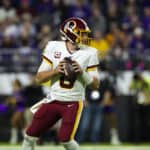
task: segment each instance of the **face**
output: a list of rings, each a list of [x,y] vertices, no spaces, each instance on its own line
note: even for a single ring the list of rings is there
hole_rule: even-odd
[[[87,32],[80,32],[79,42],[80,44],[89,45],[90,44],[90,40],[91,40],[89,37],[89,33]]]

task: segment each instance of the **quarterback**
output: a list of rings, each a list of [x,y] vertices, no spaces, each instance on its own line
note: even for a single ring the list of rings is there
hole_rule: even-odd
[[[79,122],[81,114],[83,107],[83,101],[85,98],[85,90],[86,86],[93,88],[98,88],[99,84],[98,74],[97,67],[99,63],[98,60],[97,50],[94,48],[88,46],[90,39],[88,36],[90,30],[86,22],[82,18],[72,18],[68,19],[64,21],[60,27],[60,32],[62,37],[62,41],[49,41],[43,53],[43,59],[35,77],[35,79],[38,84],[51,80],[51,85],[49,89],[49,92],[35,112],[31,123],[28,128],[27,128],[22,146],[22,150],[34,150],[35,141],[40,135],[54,125],[57,121],[61,119],[61,125],[58,134],[58,139],[63,146],[67,150],[79,150],[79,146],[74,138]],[[75,76],[73,75],[70,76],[67,68],[66,67],[66,58],[72,61],[72,67],[74,71]]]

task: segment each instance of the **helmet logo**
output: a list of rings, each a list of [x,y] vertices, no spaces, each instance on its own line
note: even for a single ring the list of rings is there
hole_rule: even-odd
[[[72,21],[67,22],[64,27],[64,31],[67,32],[67,30],[71,31],[72,32],[76,27],[76,22],[72,20]]]

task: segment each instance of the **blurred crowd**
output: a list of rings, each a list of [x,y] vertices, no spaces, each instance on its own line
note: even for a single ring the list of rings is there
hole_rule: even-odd
[[[126,70],[138,69],[140,70],[149,69],[149,64],[150,42],[150,4],[149,0],[92,0],[94,1],[86,0],[2,0],[0,3],[0,51],[0,64],[4,65],[8,65],[8,61],[11,62],[11,58],[17,65],[19,61],[26,66],[26,60],[22,58],[25,56],[31,56],[31,53],[36,54],[36,57],[41,54],[46,44],[50,40],[56,40],[60,39],[59,27],[63,20],[69,17],[80,17],[86,20],[91,28],[92,32],[92,37],[91,46],[96,47],[99,51],[100,65],[103,70],[113,69]],[[20,61],[18,55],[13,56],[9,53],[17,53],[15,52],[21,53],[22,56]],[[31,58],[31,61],[34,61],[34,58]],[[109,55],[105,55],[109,53]]]

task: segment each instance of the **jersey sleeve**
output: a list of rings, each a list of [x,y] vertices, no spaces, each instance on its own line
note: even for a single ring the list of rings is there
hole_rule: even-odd
[[[45,48],[42,55],[42,59],[43,59],[41,64],[38,70],[38,72],[44,71],[48,71],[48,70],[52,69],[53,65],[52,50],[53,52],[53,42],[48,42],[48,43]]]
[[[95,50],[91,53],[90,57],[87,69],[89,69],[92,68],[90,69],[97,67],[99,64],[98,54],[97,50]]]
[[[53,55],[54,42],[48,42],[48,43],[45,48],[42,55],[43,60],[49,64],[51,67],[53,64],[53,60],[52,53]]]
[[[98,53],[96,49],[91,55],[89,61],[87,69],[86,69],[90,76],[93,76],[98,78],[99,79],[98,65],[99,65]]]
[[[47,71],[52,69],[52,66],[43,59],[43,60],[38,70],[38,72]]]

